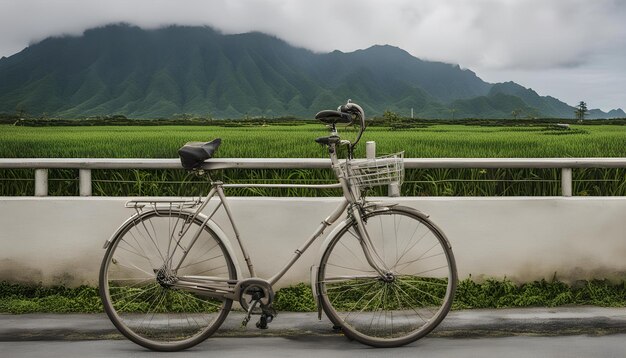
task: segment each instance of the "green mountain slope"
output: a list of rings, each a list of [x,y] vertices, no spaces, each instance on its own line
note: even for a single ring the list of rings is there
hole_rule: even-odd
[[[310,117],[320,109],[333,108],[349,98],[364,104],[369,114],[376,115],[391,110],[409,116],[412,107],[416,115],[427,118],[450,117],[452,112],[458,117],[511,117],[511,111],[518,110],[537,116],[572,117],[575,109],[551,97],[541,97],[533,91],[511,82],[495,85],[484,82],[472,72],[455,65],[420,60],[401,49],[389,46],[377,46],[349,53],[337,51],[322,54],[294,47],[279,39],[260,33],[224,35],[208,27],[170,27],[153,30],[145,30],[127,25],[111,25],[85,31],[82,36],[48,38],[8,58],[0,58],[0,112],[26,111],[32,115],[46,114],[67,117],[120,114],[138,118],[168,117],[178,113],[187,113],[218,118],[252,116],[276,116],[291,115]],[[605,113],[593,110],[592,115],[602,117]],[[621,116],[623,111],[610,112],[615,116]]]

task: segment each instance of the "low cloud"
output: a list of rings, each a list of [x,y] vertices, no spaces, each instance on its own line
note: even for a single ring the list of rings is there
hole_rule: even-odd
[[[626,2],[617,0],[446,0],[341,0],[292,1],[288,0],[198,0],[176,1],[154,0],[68,1],[29,0],[11,1],[4,0],[0,4],[0,30],[3,34],[0,44],[1,54],[6,56],[18,51],[30,42],[40,40],[50,35],[79,34],[85,29],[113,22],[126,22],[150,29],[169,24],[192,25],[209,25],[228,33],[260,31],[275,35],[293,44],[317,51],[349,51],[377,44],[389,44],[401,47],[421,58],[461,64],[466,67],[501,68],[545,68],[577,65],[586,62],[593,54],[626,47]]]
[[[297,0],[111,0],[107,1],[85,0],[0,0],[0,56],[9,56],[33,42],[52,35],[80,34],[86,29],[111,23],[126,22],[145,28],[154,28],[172,24],[187,25],[207,25],[227,33],[259,31],[274,35],[294,45],[320,52],[336,50],[351,51],[377,44],[388,44],[398,46],[423,59],[455,63],[479,71],[534,71],[585,66],[593,63],[597,56],[609,56],[626,62],[626,1],[619,0],[340,0],[301,1]],[[621,66],[604,71],[623,71]]]

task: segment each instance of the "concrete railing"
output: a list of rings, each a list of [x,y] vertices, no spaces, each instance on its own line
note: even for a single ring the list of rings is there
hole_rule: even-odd
[[[505,168],[544,169],[561,169],[561,180],[562,196],[572,196],[572,169],[581,168],[626,168],[626,158],[405,158],[404,161],[406,169],[452,168],[468,168],[491,169]],[[92,196],[91,170],[104,169],[182,169],[179,159],[115,159],[75,158],[18,158],[16,159],[0,159],[0,169],[35,169],[35,196],[46,196],[48,192],[48,169],[79,169],[79,192],[81,196]],[[319,169],[330,168],[330,159],[294,158],[215,158],[206,162],[203,169],[229,169],[233,168],[246,169]]]
[[[626,168],[626,158],[490,159],[471,159],[465,158],[429,159],[405,158],[405,167],[410,169],[427,168],[561,168],[562,197],[510,198],[459,197],[433,198],[374,198],[399,203],[425,211],[443,228],[452,243],[461,277],[508,277],[523,281],[552,277],[556,273],[559,278],[569,280],[596,278],[623,278],[626,273],[626,244],[624,238],[626,231],[626,197],[568,197],[572,195],[572,168]],[[182,169],[178,159],[47,159],[0,159],[0,169],[35,169],[35,197],[0,197],[0,279],[52,283],[95,284],[104,241],[132,212],[124,208],[124,202],[130,198],[112,197],[47,197],[48,169],[79,169],[81,196],[91,196],[91,171],[101,169]],[[269,275],[288,259],[302,236],[313,230],[338,202],[338,198],[240,198],[231,198],[234,213],[239,222],[244,240],[259,261],[259,275]],[[204,165],[205,169],[240,168],[244,169],[331,168],[329,159],[281,159],[219,158],[210,160]],[[291,274],[285,277],[282,285],[308,280],[308,268],[316,262],[316,243]]]

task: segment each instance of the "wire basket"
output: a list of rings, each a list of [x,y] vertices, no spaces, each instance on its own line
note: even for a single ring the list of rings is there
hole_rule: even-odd
[[[404,178],[404,165],[403,158],[404,152],[401,152],[393,154],[377,157],[373,159],[354,159],[347,162],[343,162],[339,164],[339,169],[343,172],[345,177],[350,181],[351,185],[355,185],[361,187],[365,187],[382,186],[394,183],[401,184]]]

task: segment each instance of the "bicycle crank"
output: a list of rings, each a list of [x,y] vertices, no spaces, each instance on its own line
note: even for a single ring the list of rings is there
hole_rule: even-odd
[[[236,291],[239,290],[240,303],[245,310],[246,308],[246,315],[242,323],[242,327],[246,327],[250,320],[255,308],[259,307],[261,312],[259,320],[256,324],[256,327],[260,329],[268,329],[268,323],[271,323],[277,312],[272,307],[272,305],[274,294],[270,284],[265,281],[257,279],[249,279],[247,282],[243,281],[237,286]]]
[[[260,305],[262,312],[260,316],[259,320],[256,324],[256,327],[260,329],[268,329],[268,324],[272,322],[277,312],[270,306]],[[260,299],[257,299],[252,302],[248,308],[246,315],[242,322],[242,327],[246,327],[250,320],[253,310],[259,305],[261,301]]]

